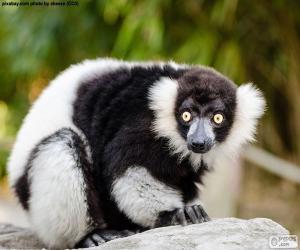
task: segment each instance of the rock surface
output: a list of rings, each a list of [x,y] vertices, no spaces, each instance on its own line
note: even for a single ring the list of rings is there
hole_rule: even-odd
[[[125,238],[115,240],[106,243],[98,247],[91,248],[97,250],[110,250],[121,249],[125,250],[136,249],[168,249],[172,250],[187,249],[220,249],[224,250],[229,249],[269,249],[269,237],[273,235],[285,235],[290,233],[280,225],[269,219],[260,218],[249,220],[245,220],[233,218],[228,218],[224,219],[217,219],[207,223],[186,226],[186,227],[177,226],[154,229]],[[43,248],[43,244],[39,242],[31,231],[5,224],[0,226],[0,249],[16,248],[27,249],[38,249]]]
[[[44,247],[44,246],[36,237],[31,231],[27,229],[21,228],[8,224],[0,224],[0,249],[40,249]]]

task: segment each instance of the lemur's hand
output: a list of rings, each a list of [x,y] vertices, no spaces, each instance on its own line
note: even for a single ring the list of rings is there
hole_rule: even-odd
[[[169,226],[174,225],[182,225],[184,226],[190,224],[196,224],[206,222],[211,220],[201,205],[194,205],[192,206],[187,206],[183,208],[172,210],[174,211],[164,211],[159,214],[155,227]]]

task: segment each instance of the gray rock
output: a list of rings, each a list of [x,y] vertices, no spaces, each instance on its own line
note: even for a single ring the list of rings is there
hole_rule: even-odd
[[[187,227],[176,226],[154,229],[125,238],[115,240],[91,249],[98,250],[113,250],[120,249],[124,250],[139,249],[147,250],[158,249],[174,250],[185,249],[199,249],[203,250],[207,249],[211,249],[215,250],[220,249],[224,250],[229,249],[247,249],[251,250],[258,249],[269,249],[269,237],[273,235],[286,235],[290,233],[280,225],[269,219],[262,218],[258,218],[250,220],[245,220],[233,218],[227,218],[223,219],[217,219],[207,223],[185,226]],[[7,225],[0,225],[0,249],[5,248],[12,248],[33,249],[42,248],[43,246],[29,230]]]
[[[249,220],[244,220],[233,218],[227,218],[225,219],[219,219],[206,223],[182,227],[178,226],[154,229],[149,231],[126,238],[112,241],[105,244],[95,249],[103,250],[124,249],[167,249],[173,250],[186,249],[199,249],[203,250],[207,249],[211,249],[215,250],[220,249],[224,250],[229,249],[247,249],[251,250],[258,249],[270,249],[269,244],[269,237],[275,235],[290,234],[287,230],[278,224],[268,219],[260,218]]]
[[[44,246],[30,230],[28,229],[18,227],[8,224],[0,224],[0,249],[42,249]]]

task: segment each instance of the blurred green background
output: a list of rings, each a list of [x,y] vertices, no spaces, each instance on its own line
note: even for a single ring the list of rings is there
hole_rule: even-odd
[[[238,84],[245,82],[254,82],[265,94],[268,105],[268,110],[259,128],[258,142],[259,146],[288,161],[300,165],[300,1],[286,0],[261,1],[257,0],[222,0],[218,1],[206,0],[165,1],[157,0],[139,1],[117,0],[85,1],[81,0],[79,6],[67,7],[0,7],[0,176],[4,178],[6,162],[11,145],[18,129],[30,105],[53,77],[68,66],[87,58],[106,57],[113,57],[131,60],[173,60],[186,63],[201,64],[212,66],[231,78]],[[284,224],[293,232],[300,233],[300,186],[248,164],[245,171],[237,217],[270,217]]]

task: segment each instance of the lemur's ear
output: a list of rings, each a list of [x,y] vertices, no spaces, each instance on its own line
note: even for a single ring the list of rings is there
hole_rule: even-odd
[[[236,109],[234,121],[233,125],[228,136],[223,145],[225,149],[229,155],[234,155],[240,151],[241,146],[247,143],[255,140],[255,136],[256,128],[258,120],[263,114],[265,110],[265,100],[261,91],[252,84],[248,83],[241,86],[237,88],[236,97]]]

